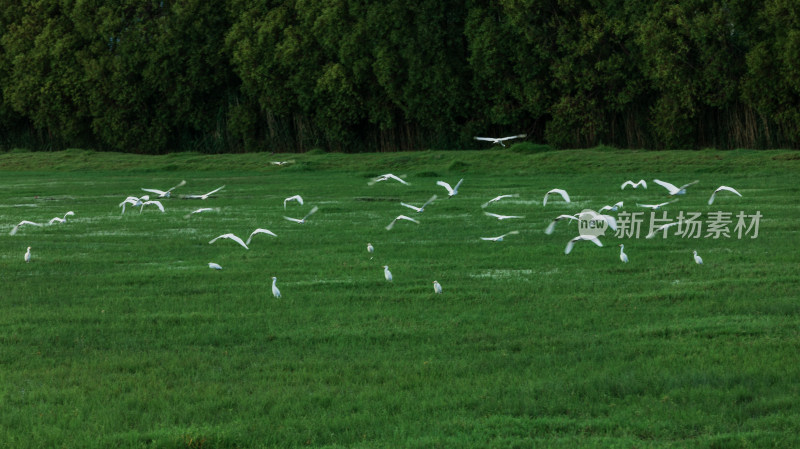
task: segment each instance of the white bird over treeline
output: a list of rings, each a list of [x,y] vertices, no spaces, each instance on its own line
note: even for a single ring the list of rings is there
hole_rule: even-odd
[[[304,203],[303,198],[299,195],[294,195],[284,199],[283,204],[285,210],[286,208],[287,202],[292,201],[296,201],[301,205],[305,204]]]
[[[43,224],[25,220],[23,220],[12,228],[12,229],[9,233],[9,235],[15,235],[21,227],[28,225],[41,227],[44,225]]]
[[[698,180],[693,181],[684,185],[680,187],[676,187],[676,186],[668,182],[662,181],[654,178],[653,182],[667,189],[670,196],[686,194],[686,188],[699,182]]]
[[[632,180],[625,181],[621,186],[621,189],[624,190],[626,186],[630,186],[635,189],[641,186],[645,189],[647,189],[647,185],[646,180],[642,179],[637,182],[633,182]]]
[[[419,224],[419,221],[405,215],[399,215],[388,225],[386,226],[386,230],[391,230],[395,224],[398,220],[403,220],[410,221],[414,223]]]
[[[545,194],[543,200],[543,205],[544,207],[547,203],[549,195],[555,193],[559,194],[566,201],[564,202],[571,203],[570,198],[568,194],[565,190],[555,188],[557,189],[552,189]]]
[[[716,189],[715,189],[710,198],[708,202],[708,206],[709,205],[713,204],[715,197],[716,194],[721,191],[727,191],[735,194],[741,197],[742,195],[737,191],[734,188],[726,186],[721,186]]]
[[[505,147],[504,143],[505,141],[527,137],[527,134],[521,134],[517,135],[498,138],[492,137],[474,137],[475,140],[491,142],[496,145],[498,144]]]
[[[235,235],[231,233],[227,233],[219,236],[209,241],[209,244],[212,244],[219,239],[229,239],[234,241],[239,244],[246,249],[249,249],[247,245],[242,239]]]
[[[496,197],[491,199],[482,205],[481,204],[482,209],[487,207],[491,204],[498,201],[506,198],[515,197],[519,197],[519,194],[503,194],[505,195],[500,195]]]
[[[274,237],[277,237],[277,235],[271,231],[267,229],[261,228],[256,228],[250,235],[245,243],[249,245],[253,237],[254,236],[258,234],[267,234]]]
[[[378,176],[367,183],[370,185],[374,185],[375,183],[390,180],[394,180],[399,182],[405,185],[411,185],[399,176],[389,173]],[[404,177],[406,175],[401,175]]]
[[[414,210],[419,213],[423,212],[426,206],[430,204],[438,198],[435,194],[430,198],[420,207],[413,206],[413,205],[402,202],[400,204],[405,207],[407,207]]]
[[[318,208],[318,206],[314,206],[302,219],[300,219],[284,216],[285,219],[291,221],[302,224],[305,223],[308,218],[312,215],[317,212]]]
[[[481,240],[488,241],[492,241],[499,242],[503,241],[506,236],[519,234],[519,231],[515,230],[510,232],[509,232],[500,236],[494,237],[480,237]]]
[[[553,233],[556,223],[564,219],[569,219],[571,223],[572,220],[578,220],[578,217],[574,215],[560,215],[554,219],[548,226],[545,230],[545,234],[550,235]]]
[[[436,184],[443,187],[447,190],[448,194],[448,197],[452,197],[458,193],[458,189],[462,182],[464,178],[460,179],[458,183],[453,188],[449,183],[440,180],[436,182]]]
[[[141,190],[157,194],[159,198],[165,198],[163,197],[169,198],[171,195],[171,191],[186,184],[186,180],[182,180],[179,184],[165,191],[160,190],[156,189],[152,189],[142,188]]]
[[[225,185],[222,186],[209,192],[205,194],[197,195],[187,195],[182,198],[186,199],[198,199],[205,200],[215,193],[225,188]]]
[[[570,240],[566,246],[565,250],[565,254],[570,254],[576,242],[583,241],[590,241],[600,247],[603,246],[599,239],[594,236],[584,235],[580,235]]]
[[[63,218],[61,217],[53,217],[50,221],[49,219],[48,225],[52,225],[57,222],[58,223],[62,223],[66,222],[66,217],[69,216],[73,216],[76,214],[72,211],[69,211],[64,214]]]

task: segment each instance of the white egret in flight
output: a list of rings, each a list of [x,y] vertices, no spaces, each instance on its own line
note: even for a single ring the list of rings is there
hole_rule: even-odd
[[[608,205],[604,206],[600,208],[598,212],[601,213],[607,210],[613,211],[617,211],[618,209],[619,208],[623,206],[623,201],[620,201],[610,206]]]
[[[182,198],[189,199],[199,199],[204,200],[208,198],[215,193],[221,190],[226,186],[224,185],[220,187],[209,192],[205,194],[199,195],[187,195]]]
[[[499,242],[503,241],[504,238],[509,235],[514,235],[519,234],[519,231],[515,230],[507,233],[500,236],[494,237],[481,237],[481,240],[488,241],[492,241]]]
[[[410,221],[414,223],[419,224],[419,221],[416,220],[410,217],[403,215],[399,215],[388,225],[386,226],[386,230],[391,230],[397,221],[398,220],[403,220]]]
[[[409,183],[404,180],[400,177],[390,173],[386,173],[375,178],[368,182],[368,185],[373,185],[378,182],[389,180],[394,180],[399,182],[405,185],[409,185]]]
[[[578,220],[578,217],[574,215],[560,215],[554,219],[548,226],[545,230],[545,234],[550,235],[553,233],[556,223],[560,221],[561,220],[566,219],[570,220],[570,222],[573,220]]]
[[[169,198],[171,195],[171,191],[186,184],[186,180],[182,180],[179,184],[165,191],[160,190],[156,189],[150,189],[142,188],[141,190],[157,194],[159,199],[160,198],[165,198],[163,197]]]
[[[565,190],[561,189],[552,189],[546,193],[543,200],[543,206],[545,206],[547,202],[548,198],[550,194],[556,193],[562,196],[562,197],[567,203],[571,203],[570,198],[568,194]]]
[[[714,202],[715,196],[718,192],[723,191],[727,191],[735,194],[741,197],[742,195],[737,191],[734,188],[726,186],[721,186],[716,189],[715,189],[710,198],[708,202],[708,205],[710,205]]]
[[[441,294],[442,292],[442,288],[438,281],[434,280],[433,283],[434,292],[437,294]]]
[[[160,201],[156,200],[150,200],[142,203],[140,209],[140,213],[142,212],[144,207],[151,204],[156,205],[162,213],[166,211],[165,210],[164,207]]]
[[[686,192],[686,188],[699,182],[698,180],[693,181],[680,187],[676,187],[676,186],[670,183],[656,179],[652,181],[667,189],[670,196],[685,194]]]
[[[301,205],[305,204],[304,203],[303,198],[299,195],[294,195],[287,198],[283,200],[284,209],[286,209],[286,206],[287,202],[292,201],[296,201]]]
[[[569,254],[572,250],[575,243],[579,241],[590,241],[596,244],[597,246],[602,247],[603,245],[597,237],[588,235],[579,235],[569,241],[565,249],[565,254]]]
[[[434,194],[431,198],[426,201],[421,207],[417,207],[403,202],[400,203],[401,205],[409,208],[414,210],[419,213],[423,212],[426,206],[430,204],[439,197],[436,197],[438,196]]]
[[[491,204],[505,198],[515,197],[519,197],[519,194],[504,194],[491,199],[482,205],[480,207],[485,208]]]
[[[28,225],[37,226],[42,228],[43,224],[25,220],[23,220],[15,226],[12,229],[9,233],[9,235],[15,235],[20,227]]]
[[[505,147],[504,142],[509,140],[521,138],[524,138],[528,135],[524,134],[517,135],[498,138],[490,137],[474,137],[475,140],[492,142],[494,145],[498,144]]]
[[[693,257],[696,264],[703,264],[703,259],[698,255],[696,250],[694,250],[693,253]]]
[[[277,235],[268,229],[258,228],[251,233],[246,242],[246,245],[249,245],[251,240],[255,234],[266,234],[270,235],[274,237],[277,237]]]
[[[491,217],[496,218],[501,221],[507,219],[515,219],[526,218],[523,216],[503,215],[487,212],[485,210],[484,214]]]
[[[217,211],[220,209],[218,208],[200,208],[195,210],[184,216],[184,218],[189,218],[194,214],[210,211]]]
[[[231,233],[227,233],[219,236],[209,241],[209,244],[213,244],[216,240],[223,238],[232,240],[239,244],[246,249],[249,249],[247,245],[242,239],[235,235]]]
[[[289,217],[284,216],[285,219],[291,221],[302,224],[306,222],[306,220],[318,210],[318,206],[314,206],[302,219],[300,219]]]
[[[73,216],[76,214],[72,211],[68,211],[63,217],[64,218],[58,217],[53,217],[48,223],[48,225],[51,225],[57,222],[62,223],[66,222],[66,217],[69,216]]]
[[[143,202],[148,201],[150,197],[148,195],[144,195],[140,197],[129,196],[118,205],[122,208],[122,214],[126,213],[125,212],[126,205],[129,204],[133,206],[141,206]]]
[[[623,263],[627,263],[628,262],[628,258],[627,254],[624,253],[624,244],[620,244],[620,259]]]
[[[217,270],[222,270],[222,267],[218,264],[213,262],[209,262],[208,264],[209,268]]]
[[[662,203],[656,204],[641,204],[637,203],[637,206],[647,208],[654,210],[658,210],[662,207],[664,206],[675,202],[679,200],[675,199],[673,200]]]
[[[680,221],[676,221],[674,222],[667,223],[665,224],[660,226],[654,230],[649,233],[645,238],[650,239],[654,237],[658,232],[660,232],[664,231],[669,228],[680,223]],[[667,235],[665,231],[664,233],[665,237]]]
[[[454,186],[456,187],[451,187],[450,184],[444,181],[437,181],[436,184],[445,188],[448,192],[448,197],[452,197],[458,193],[458,189],[462,182],[463,182],[463,178],[459,180],[459,182]]]
[[[276,284],[277,279],[276,277],[272,277],[272,292],[273,296],[277,298],[281,298],[281,293]]]
[[[645,189],[647,189],[647,185],[646,180],[642,179],[637,182],[634,182],[630,180],[624,182],[621,186],[621,190],[624,190],[626,186],[630,186],[635,189],[641,186]]]

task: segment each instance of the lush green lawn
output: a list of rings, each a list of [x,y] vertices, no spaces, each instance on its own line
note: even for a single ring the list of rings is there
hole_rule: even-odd
[[[0,447],[676,447],[792,447],[800,444],[800,283],[798,246],[800,154],[791,152],[669,152],[579,151],[530,154],[493,150],[481,152],[430,152],[378,155],[178,155],[147,157],[78,152],[0,154]],[[733,212],[730,238],[647,238],[649,211],[639,238],[602,237],[603,248],[581,241],[565,256],[565,243],[577,234],[577,225],[560,222],[551,236],[542,231],[555,216],[623,201],[627,212],[645,211],[635,204],[667,201],[665,190],[651,182],[655,177],[679,184],[701,180],[667,209],[670,219],[680,212]],[[122,215],[117,204],[143,187],[165,189],[184,179],[188,182],[163,201],[166,211],[132,208]],[[733,230],[738,212],[762,214],[758,238],[738,238]],[[208,241],[228,231],[245,239],[257,226],[272,230],[279,236],[255,235],[248,251],[230,240]],[[480,204],[505,193],[520,195],[491,204],[487,210],[526,218],[500,221],[484,216]],[[22,220],[41,222],[74,210],[66,223],[8,231]],[[407,175],[408,187],[391,181],[368,185],[369,178],[387,172]],[[555,186],[568,190],[573,203],[552,199],[543,208],[542,195]],[[457,196],[449,199],[436,180],[456,181],[465,178]],[[721,193],[711,207],[706,201],[718,185],[734,186],[744,197]],[[204,193],[222,185],[227,187],[206,201],[177,199],[178,195]],[[398,202],[421,204],[435,192],[440,198],[419,215]],[[623,180],[646,178],[649,189],[619,190]],[[301,217],[315,204],[320,210],[302,226],[281,217]],[[421,223],[399,222],[390,232],[383,228],[400,213],[416,218]],[[499,243],[481,240],[513,230],[521,231]],[[283,298],[270,295],[271,276],[277,276]],[[306,204],[289,203],[284,211],[283,198],[301,194]],[[630,263],[619,262],[619,243],[624,243]],[[395,281],[385,282],[382,265],[389,265]],[[183,217],[201,206],[220,210]],[[432,280],[442,283],[444,294],[433,294]],[[268,161],[289,159],[295,162],[279,168]],[[693,263],[693,249],[706,260],[703,266]],[[27,246],[32,246],[32,263],[22,261]],[[220,272],[208,268],[209,261],[224,266]]]

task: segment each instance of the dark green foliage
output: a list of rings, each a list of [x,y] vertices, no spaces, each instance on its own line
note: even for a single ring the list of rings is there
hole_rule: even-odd
[[[673,1],[506,0],[502,2],[445,0],[228,1],[173,0],[20,0],[0,10],[0,148],[61,149],[74,146],[142,153],[161,153],[178,150],[212,153],[269,151],[303,152],[316,148],[343,153],[480,147],[472,136],[526,133],[529,139],[559,148],[593,147],[604,142],[619,148],[759,148],[800,146],[799,6],[791,0]]]

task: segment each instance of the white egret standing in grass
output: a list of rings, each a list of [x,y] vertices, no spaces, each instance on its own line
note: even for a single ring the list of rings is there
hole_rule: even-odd
[[[673,200],[657,204],[641,204],[637,203],[637,206],[647,208],[654,210],[658,210],[662,207],[664,206],[675,202],[679,200],[675,199]]]
[[[488,212],[485,211],[484,214],[490,217],[491,217],[495,218],[501,221],[507,219],[518,219],[524,218],[526,217],[522,216],[502,215]]]
[[[368,182],[368,185],[373,185],[378,182],[382,182],[388,180],[394,180],[399,182],[405,185],[409,185],[409,183],[404,180],[400,177],[390,173],[387,173],[374,178]]]
[[[410,221],[414,223],[419,224],[419,221],[410,217],[403,215],[399,215],[388,225],[386,226],[386,230],[391,230],[396,222],[398,221],[396,220],[403,220]]]
[[[217,211],[220,209],[218,208],[200,208],[195,210],[184,216],[184,218],[188,218],[195,214],[210,211]]]
[[[438,196],[434,194],[431,198],[430,198],[420,207],[413,206],[413,205],[402,202],[400,204],[405,207],[407,207],[414,210],[419,213],[420,213],[424,211],[425,207],[432,203],[432,202],[438,198]]]
[[[142,188],[141,190],[157,194],[159,198],[165,198],[163,197],[169,198],[171,195],[171,191],[186,184],[186,180],[182,180],[179,184],[165,191],[160,190],[156,189],[150,189]]]
[[[624,253],[624,244],[621,244],[619,245],[620,249],[620,259],[623,263],[627,263],[628,262],[628,258],[627,254]]]
[[[367,251],[370,253],[374,253],[374,248],[372,244],[371,243],[367,243]]]
[[[209,268],[217,270],[222,270],[222,267],[218,264],[213,262],[209,262],[208,264]]]
[[[554,219],[548,226],[545,230],[545,234],[550,235],[553,233],[556,223],[564,219],[569,219],[570,221],[575,220],[579,220],[577,219],[579,218],[574,215],[560,215]]]
[[[515,197],[519,197],[519,194],[503,194],[505,195],[500,195],[496,197],[491,199],[482,205],[480,207],[485,208],[491,204],[505,198]]]
[[[693,257],[696,264],[703,264],[703,259],[698,255],[696,250],[694,250],[693,253]]]
[[[384,270],[384,275],[386,280],[391,282],[393,279],[392,273],[389,270],[388,266],[386,265],[383,266]]]
[[[590,241],[596,244],[597,246],[601,247],[603,246],[599,239],[594,236],[584,235],[580,235],[574,238],[569,241],[565,249],[565,254],[569,254],[572,250],[574,245],[576,242],[585,240]]]
[[[300,219],[289,217],[284,216],[285,219],[291,221],[302,224],[306,222],[306,218],[307,219],[316,212],[317,212],[318,208],[319,207],[315,206],[301,219]]]
[[[277,298],[281,298],[281,293],[276,284],[277,280],[277,278],[273,276],[272,279],[272,292],[273,296]]]
[[[458,189],[462,182],[463,182],[463,178],[459,180],[459,182],[454,186],[456,187],[451,187],[449,183],[440,180],[436,182],[436,184],[445,188],[448,192],[448,197],[452,197],[458,193]]]
[[[151,204],[156,205],[163,214],[165,211],[164,207],[160,201],[156,200],[150,200],[142,203],[140,207],[140,213],[142,212],[144,207]]]
[[[296,201],[301,205],[305,204],[304,203],[303,198],[299,195],[294,195],[287,198],[283,200],[284,209],[286,209],[286,206],[287,202],[292,201]]]
[[[274,237],[277,237],[277,235],[271,231],[267,229],[261,228],[257,228],[251,233],[246,242],[247,245],[249,245],[251,240],[255,234],[266,234],[270,235]]]
[[[24,259],[26,263],[29,263],[31,259],[31,246],[27,247],[27,250],[24,256]]]
[[[652,181],[667,189],[670,196],[686,194],[686,188],[699,182],[698,180],[693,181],[680,187],[676,187],[676,186],[670,183],[656,179]]]
[[[515,235],[519,233],[520,232],[516,230],[507,233],[500,236],[494,237],[482,237],[479,239],[486,241],[492,241],[499,242],[503,241],[504,238],[509,235]]]
[[[528,135],[524,134],[517,135],[498,138],[492,137],[474,137],[475,140],[491,142],[496,145],[498,144],[505,148],[504,142],[509,140],[521,138],[524,138]]]
[[[213,244],[216,240],[223,238],[224,239],[229,239],[234,241],[239,244],[246,249],[249,249],[247,245],[242,239],[235,235],[231,233],[227,233],[219,236],[209,241],[209,244]]]
[[[549,195],[555,193],[559,194],[566,201],[564,202],[571,203],[570,198],[568,194],[565,190],[555,188],[557,189],[552,189],[547,192],[544,196],[543,201],[543,206],[545,206],[547,202]]]
[[[434,292],[437,294],[441,294],[442,292],[442,288],[438,281],[434,280],[433,283]]]
[[[12,229],[9,233],[9,235],[15,235],[18,231],[19,228],[23,226],[29,225],[41,227],[43,226],[43,224],[25,220],[23,220],[15,226]]]
[[[215,193],[221,190],[226,186],[224,185],[222,186],[217,188],[205,194],[197,195],[187,195],[182,198],[186,199],[198,199],[205,200]]]
[[[647,189],[647,185],[646,180],[642,179],[637,182],[634,182],[630,180],[624,182],[621,186],[621,190],[624,190],[626,186],[630,185],[631,187],[635,189],[641,186],[645,189]]]
[[[715,189],[710,198],[708,202],[708,205],[710,205],[714,202],[715,196],[718,192],[722,191],[726,191],[731,192],[741,197],[742,195],[737,191],[734,188],[726,186],[721,186],[716,189]]]

